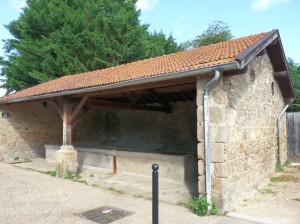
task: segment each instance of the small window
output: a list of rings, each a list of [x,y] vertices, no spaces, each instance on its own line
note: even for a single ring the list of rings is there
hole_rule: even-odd
[[[271,86],[271,90],[273,97],[275,93],[275,84],[276,83],[272,82]]]

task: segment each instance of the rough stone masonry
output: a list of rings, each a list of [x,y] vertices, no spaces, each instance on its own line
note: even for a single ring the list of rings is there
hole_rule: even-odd
[[[255,186],[261,181],[270,176],[275,170],[277,147],[276,133],[277,129],[276,123],[278,115],[284,106],[284,101],[277,83],[273,76],[273,69],[268,57],[265,53],[264,55],[257,57],[250,63],[248,71],[244,74],[240,75],[222,77],[210,93],[210,112],[211,146],[212,194],[214,199],[220,208],[227,209],[232,201],[234,201],[240,195]],[[209,79],[204,79],[199,77],[197,81],[197,121],[198,153],[199,193],[205,194],[204,141],[203,108],[203,88]],[[283,137],[281,141],[282,155],[280,155],[282,161],[287,160],[286,133],[285,117],[282,124],[283,132]]]

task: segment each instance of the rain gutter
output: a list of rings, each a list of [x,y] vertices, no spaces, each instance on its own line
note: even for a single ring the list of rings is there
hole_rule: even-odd
[[[281,129],[280,122],[282,117],[286,111],[289,105],[286,105],[279,114],[277,118],[277,142],[278,148],[277,157],[278,155],[277,159],[277,163],[280,164],[282,163],[280,162],[282,162],[280,158],[281,150],[280,144],[281,134]]]
[[[205,170],[206,198],[209,205],[208,209],[210,210],[212,208],[212,204],[211,183],[211,160],[210,139],[210,129],[209,108],[209,92],[210,90],[220,78],[220,72],[219,70],[215,70],[215,74],[213,78],[205,85],[204,92],[204,138],[205,158]]]

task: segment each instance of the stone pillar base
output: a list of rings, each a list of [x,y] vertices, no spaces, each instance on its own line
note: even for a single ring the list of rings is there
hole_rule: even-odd
[[[74,175],[77,171],[78,164],[77,161],[77,152],[72,145],[64,145],[60,147],[60,150],[57,150],[55,154],[56,168],[56,175],[60,176],[60,177],[64,176],[67,172],[68,170],[72,172]]]

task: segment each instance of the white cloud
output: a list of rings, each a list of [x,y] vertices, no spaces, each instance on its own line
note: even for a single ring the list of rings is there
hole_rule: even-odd
[[[280,4],[284,4],[289,2],[291,0],[256,0],[252,3],[251,7],[252,9],[257,10],[265,10],[273,6]]]
[[[136,4],[137,9],[142,10],[147,10],[152,9],[158,4],[159,0],[138,0]]]
[[[20,9],[25,7],[26,5],[26,0],[9,0],[10,7],[14,9]]]

